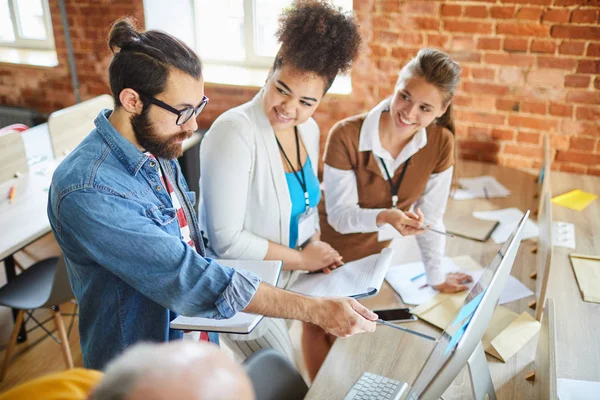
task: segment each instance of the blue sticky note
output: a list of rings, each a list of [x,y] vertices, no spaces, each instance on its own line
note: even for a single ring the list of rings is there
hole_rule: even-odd
[[[463,324],[453,335],[444,353],[445,357],[449,352],[455,348],[457,344],[464,334],[465,331],[473,316],[473,314],[471,314]]]
[[[480,303],[485,292],[486,291],[482,291],[481,293],[474,298],[461,309],[458,314],[451,326],[456,326],[467,317],[472,315]]]

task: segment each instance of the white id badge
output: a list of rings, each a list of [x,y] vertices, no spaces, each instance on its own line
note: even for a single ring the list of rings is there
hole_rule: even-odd
[[[319,218],[317,209],[314,207],[298,216],[298,239],[297,243],[299,247],[306,243],[315,233],[318,229]]]

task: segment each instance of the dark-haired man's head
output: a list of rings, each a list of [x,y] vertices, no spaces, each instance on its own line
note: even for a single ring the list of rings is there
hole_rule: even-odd
[[[204,86],[200,59],[187,45],[172,36],[160,31],[138,32],[128,20],[122,20],[115,23],[109,35],[108,44],[114,55],[109,68],[109,78],[115,104],[115,110],[111,116],[111,122],[120,124],[119,131],[141,150],[147,151],[158,157],[171,159],[183,155],[182,142],[197,129],[196,117],[204,101]],[[129,126],[122,126],[127,119]]]
[[[275,35],[281,45],[266,83],[263,99],[263,109],[275,131],[285,130],[304,122],[311,117],[336,76],[347,71],[357,56],[361,40],[357,24],[350,13],[345,13],[325,0],[295,1],[292,7],[286,9],[280,17],[278,30]]]

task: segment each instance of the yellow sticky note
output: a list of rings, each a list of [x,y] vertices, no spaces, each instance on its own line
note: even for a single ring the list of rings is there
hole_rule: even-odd
[[[589,193],[585,192],[581,190],[577,189],[561,195],[557,196],[552,199],[552,202],[559,205],[578,211],[581,211],[599,196]]]

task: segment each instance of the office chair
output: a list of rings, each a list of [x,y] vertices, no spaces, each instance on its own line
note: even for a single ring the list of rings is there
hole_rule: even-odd
[[[273,349],[262,349],[247,358],[245,362],[243,363],[252,382],[255,392],[257,400],[275,400],[279,399],[294,400],[299,400],[303,399],[308,391],[308,388],[304,380],[295,367],[284,355]]]
[[[18,334],[22,324],[26,323],[31,319],[38,325],[32,329],[40,328],[61,345],[64,359],[68,369],[73,368],[73,362],[68,340],[68,336],[60,310],[58,305],[70,300],[74,297],[68,278],[64,256],[45,259],[36,263],[9,282],[0,289],[0,305],[19,310],[16,319],[7,348],[4,361],[0,375],[0,381],[4,380],[16,343]],[[33,310],[39,308],[50,308],[54,316],[41,322],[32,315]],[[52,319],[55,321],[58,339],[43,325]],[[75,314],[66,314],[71,316],[71,324],[69,331],[72,327]],[[26,314],[28,319],[23,321]]]

